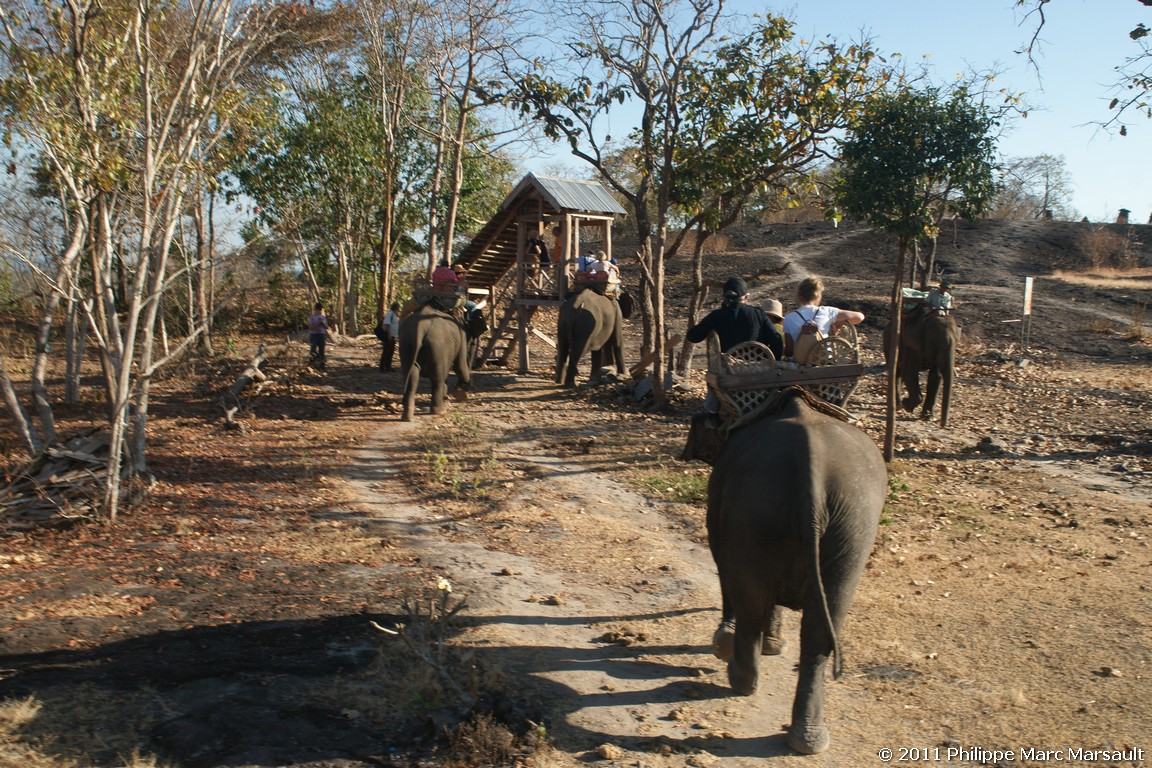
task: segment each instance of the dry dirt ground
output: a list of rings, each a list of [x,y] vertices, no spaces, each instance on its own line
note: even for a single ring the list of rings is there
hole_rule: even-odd
[[[900,415],[888,506],[844,636],[845,676],[828,685],[829,752],[811,758],[792,755],[783,741],[795,679],[797,617],[789,616],[786,654],[763,660],[758,694],[734,697],[708,643],[718,617],[718,588],[704,536],[701,494],[708,467],[676,459],[704,388],[698,371],[667,412],[651,413],[624,382],[567,392],[550,384],[546,349],[536,349],[532,374],[480,370],[475,395],[443,416],[398,422],[399,374],[377,374],[370,340],[337,344],[324,373],[303,368],[299,343],[267,365],[271,380],[244,400],[243,432],[221,430],[218,397],[240,364],[192,368],[163,382],[151,459],[158,481],[146,507],[126,513],[117,523],[8,534],[0,558],[0,765],[59,766],[640,766],[879,765],[887,748],[894,762],[960,765],[1145,765],[1152,750],[1152,548],[1152,365],[1144,307],[1152,295],[1150,227],[1117,228],[1146,268],[1122,275],[1056,274],[1075,265],[1092,225],[986,222],[945,233],[940,254],[954,280],[964,336],[949,428]],[[828,283],[826,303],[862,308],[865,376],[848,407],[879,444],[884,422],[880,343],[894,247],[889,239],[861,228],[817,223],[736,232],[706,270],[711,279],[783,266],[780,277],[751,284],[753,298],[789,298],[801,276],[817,273]],[[1019,321],[1024,276],[1038,278],[1027,348]]]

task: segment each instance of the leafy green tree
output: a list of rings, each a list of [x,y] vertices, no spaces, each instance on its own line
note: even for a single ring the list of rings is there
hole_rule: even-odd
[[[723,0],[601,0],[571,6],[564,20],[569,40],[569,70],[537,62],[527,72],[509,74],[514,90],[509,98],[553,139],[566,139],[573,155],[590,164],[599,176],[632,210],[639,240],[637,263],[641,274],[640,304],[643,324],[642,356],[654,360],[653,393],[659,407],[667,400],[663,387],[663,365],[666,324],[664,305],[665,261],[674,209],[675,156],[684,115],[681,101],[686,94],[687,67],[718,41],[723,14]],[[635,148],[635,162],[622,178],[605,159],[619,148],[601,126],[615,108],[630,101],[640,115],[626,142]]]
[[[327,294],[334,297],[334,328],[350,332],[356,329],[360,296],[367,276],[372,276],[374,246],[379,230],[378,212],[384,207],[386,191],[382,169],[383,136],[372,96],[364,81],[342,72],[331,76],[323,87],[299,90],[295,104],[287,104],[280,123],[272,127],[263,142],[249,151],[235,174],[240,190],[257,204],[260,221],[294,240],[314,301]]]
[[[983,106],[972,102],[964,88],[945,95],[935,88],[920,90],[907,89],[872,99],[852,126],[841,150],[841,175],[835,196],[846,217],[866,221],[898,238],[898,251],[890,304],[891,336],[887,351],[888,367],[887,428],[884,449],[886,460],[893,459],[898,380],[896,373],[899,346],[901,293],[908,251],[920,238],[936,236],[944,211],[970,219],[983,213],[993,197],[994,120]]]
[[[790,190],[813,186],[815,176],[834,148],[833,136],[844,129],[868,98],[887,83],[893,72],[879,65],[878,55],[867,42],[843,46],[830,40],[814,43],[795,40],[792,22],[782,17],[764,16],[750,32],[720,46],[704,60],[687,65],[682,106],[684,117],[677,139],[672,197],[685,222],[668,247],[669,256],[676,254],[686,238],[693,232],[695,288],[687,322],[692,326],[707,297],[703,275],[703,248],[709,236],[738,221],[749,202],[771,189],[779,203],[787,199]],[[685,341],[679,372],[687,372],[690,345]]]

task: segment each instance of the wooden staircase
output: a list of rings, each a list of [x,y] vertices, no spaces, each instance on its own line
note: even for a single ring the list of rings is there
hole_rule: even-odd
[[[555,341],[530,324],[541,307],[558,308],[565,298],[568,283],[562,278],[565,262],[580,241],[581,226],[602,230],[606,250],[610,251],[611,220],[625,212],[602,185],[595,182],[529,175],[509,193],[497,212],[460,252],[453,263],[462,265],[470,297],[478,301],[482,298],[489,300],[489,335],[475,361],[477,367],[499,364],[526,372],[530,367],[528,338],[534,336],[555,350]],[[562,253],[550,253],[551,271],[539,286],[529,286],[518,268],[526,263],[519,252],[526,247],[527,238],[546,231],[554,224],[570,235],[571,243],[566,238]]]
[[[491,324],[487,337],[474,365],[479,368],[488,365],[511,367],[517,365],[517,354],[522,329],[532,333],[554,349],[555,341],[532,327],[532,321],[540,307],[560,303],[558,302],[542,302],[527,303],[515,299],[515,281],[510,279],[500,284],[496,306],[503,308]]]

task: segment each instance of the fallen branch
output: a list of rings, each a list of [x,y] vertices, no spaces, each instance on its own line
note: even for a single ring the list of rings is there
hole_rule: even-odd
[[[268,378],[259,368],[271,351],[265,345],[261,344],[256,354],[248,363],[246,367],[222,396],[220,402],[225,414],[225,428],[232,430],[243,430],[243,426],[235,420],[235,414],[241,409],[240,395],[254,380],[262,383]]]
[[[79,520],[96,518],[107,475],[108,449],[107,437],[93,429],[72,438],[62,445],[49,447],[16,474],[12,482],[0,491],[0,529],[10,532],[46,527],[63,527]]]

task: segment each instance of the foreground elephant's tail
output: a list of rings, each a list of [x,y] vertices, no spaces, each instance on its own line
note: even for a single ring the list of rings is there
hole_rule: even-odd
[[[836,628],[832,617],[822,576],[820,549],[821,531],[818,521],[826,517],[826,509],[814,509],[811,524],[808,531],[812,539],[807,548],[811,555],[812,578],[819,593],[822,616],[832,642],[833,662],[833,679],[839,679],[842,674],[842,653]],[[819,502],[820,496],[814,496],[813,501],[823,504]]]

